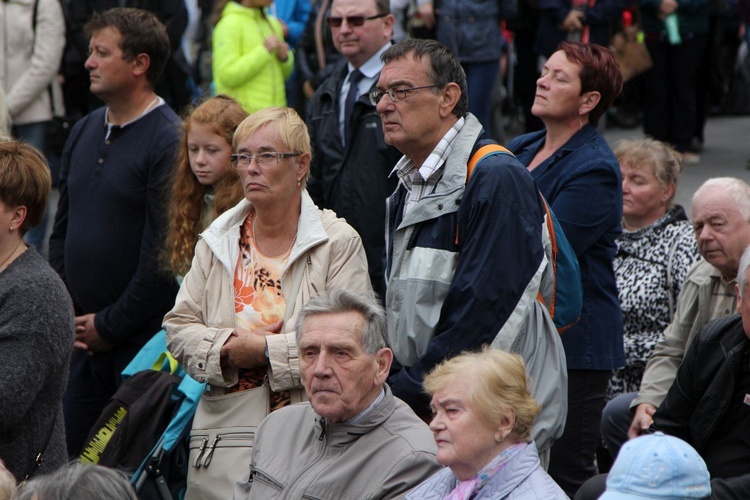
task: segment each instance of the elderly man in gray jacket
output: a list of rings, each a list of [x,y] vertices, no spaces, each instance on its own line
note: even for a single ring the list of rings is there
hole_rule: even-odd
[[[300,312],[296,327],[297,343],[299,347],[301,377],[309,402],[293,405],[272,413],[263,421],[256,434],[249,475],[235,486],[234,499],[315,498],[346,498],[369,499],[401,498],[409,490],[439,470],[436,460],[436,447],[430,430],[405,403],[393,396],[385,382],[394,356],[386,342],[386,323],[384,311],[375,299],[340,290],[334,290],[311,300]]]

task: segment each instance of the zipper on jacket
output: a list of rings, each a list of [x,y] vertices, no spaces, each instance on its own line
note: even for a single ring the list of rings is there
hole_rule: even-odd
[[[221,434],[217,434],[212,442],[210,446],[203,462],[203,467],[207,467],[211,464],[213,454],[216,448],[217,444],[222,438]]]
[[[284,490],[284,486],[283,484],[257,468],[253,467],[250,475],[249,482],[252,483],[256,481],[259,482],[264,483],[274,488],[280,492]]]
[[[198,453],[193,463],[193,467],[196,468],[200,468],[201,466],[201,458],[209,441],[208,436],[204,437],[199,448]]]

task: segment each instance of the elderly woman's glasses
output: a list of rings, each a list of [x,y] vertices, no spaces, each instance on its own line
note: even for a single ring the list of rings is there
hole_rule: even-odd
[[[396,87],[388,89],[387,91],[375,90],[369,93],[369,99],[373,106],[377,106],[382,97],[387,94],[390,98],[392,102],[399,102],[405,100],[410,92],[418,90],[438,87],[442,86],[435,84],[431,85],[414,87]]]
[[[238,169],[247,168],[255,158],[256,163],[261,167],[272,167],[278,165],[283,159],[300,156],[303,153],[262,152],[255,155],[251,155],[242,153],[236,154],[232,154],[230,157],[231,164],[233,168]]]
[[[373,16],[361,16],[333,17],[328,17],[327,20],[329,27],[334,28],[340,28],[345,20],[350,27],[360,27],[364,25],[365,21],[371,20],[384,17],[389,14],[378,14]]]

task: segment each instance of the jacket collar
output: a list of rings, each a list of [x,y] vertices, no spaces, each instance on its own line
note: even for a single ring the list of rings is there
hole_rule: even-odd
[[[395,411],[396,401],[388,385],[385,383],[383,387],[385,392],[383,399],[375,406],[371,410],[360,423],[356,424],[342,423],[332,424],[323,417],[315,415],[316,426],[321,436],[326,436],[330,445],[334,447],[348,445],[374,429],[382,425]]]
[[[565,157],[585,144],[597,138],[598,134],[595,127],[591,124],[587,124],[575,134],[571,138],[540,165],[534,169],[534,177],[537,178],[552,167],[557,161]],[[529,134],[527,144],[518,156],[524,155],[532,158],[543,145],[546,135],[546,129]]]
[[[460,199],[466,184],[467,165],[475,144],[483,133],[482,125],[474,115],[468,113],[465,118],[465,123],[454,140],[452,150],[445,163],[443,171],[443,176],[436,186],[434,192],[426,196],[410,210],[404,219],[399,225],[399,229],[405,226],[419,223],[450,212],[450,210],[457,211],[458,204],[445,204],[445,197],[456,194],[456,199]]]
[[[240,227],[246,218],[253,210],[252,204],[244,198],[234,207],[228,210],[218,217],[200,236],[211,249],[227,270],[233,273],[239,254]],[[297,236],[287,263],[287,268],[308,250],[328,240],[328,236],[321,221],[318,209],[305,188],[301,193],[301,204],[297,230]]]

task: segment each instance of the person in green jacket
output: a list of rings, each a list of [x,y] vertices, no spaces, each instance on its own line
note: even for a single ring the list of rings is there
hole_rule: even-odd
[[[213,52],[212,70],[217,94],[226,94],[236,99],[247,113],[251,113],[270,106],[287,106],[284,83],[293,70],[293,55],[283,37],[283,29],[279,21],[265,12],[265,8],[271,4],[273,0],[218,0],[214,11]]]

